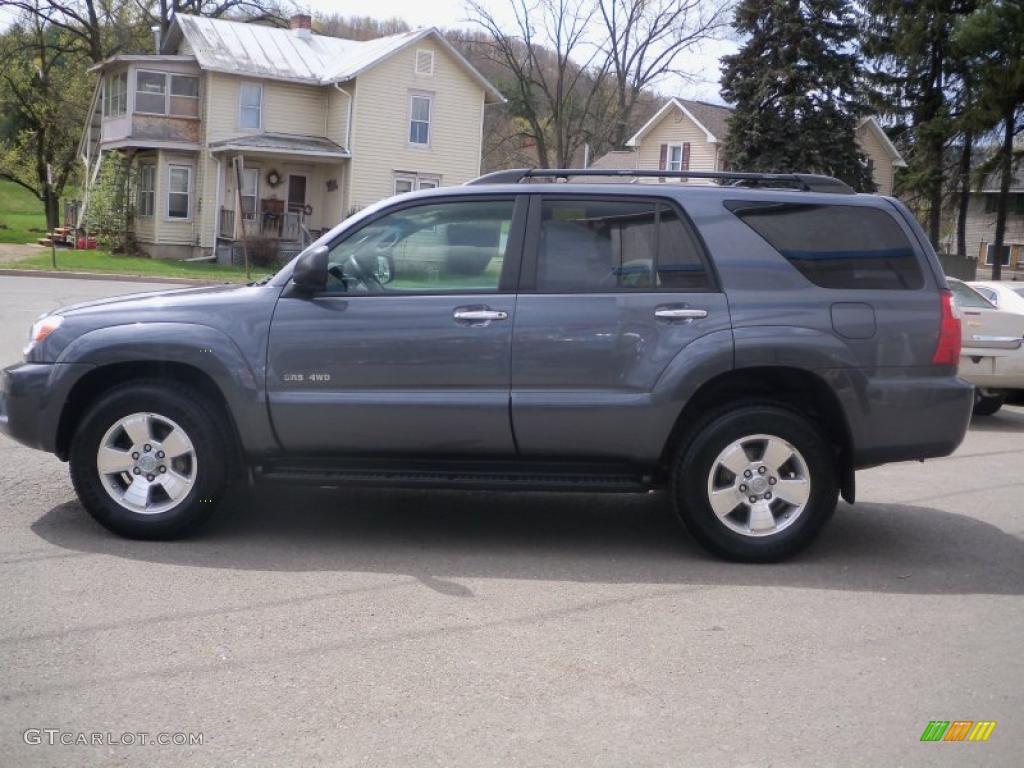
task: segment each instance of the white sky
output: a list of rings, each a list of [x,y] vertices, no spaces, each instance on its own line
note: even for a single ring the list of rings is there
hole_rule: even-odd
[[[381,19],[401,17],[414,27],[428,26],[449,27],[473,27],[463,0],[373,0],[369,3],[350,0],[300,0],[301,4],[312,12],[335,13],[348,16],[371,16]],[[680,58],[677,66],[695,76],[693,80],[670,76],[658,85],[658,90],[665,94],[722,103],[719,93],[719,57],[737,50],[737,44],[729,39],[705,42],[699,50]],[[494,10],[499,19],[507,19],[509,28],[513,27],[510,0],[483,0],[486,6]],[[13,12],[6,8],[0,8],[0,30],[13,20]]]
[[[426,26],[449,27],[473,27],[463,0],[374,0],[370,3],[347,0],[301,0],[312,12],[335,13],[347,16],[371,16],[381,19],[400,17],[414,27]],[[707,41],[700,50],[679,59],[678,66],[697,77],[693,82],[677,77],[672,77],[659,84],[659,90],[665,94],[722,103],[719,93],[719,57],[736,51],[737,44],[731,40]],[[514,29],[514,18],[509,0],[482,0],[483,4],[494,11],[499,19],[506,19],[507,28]]]

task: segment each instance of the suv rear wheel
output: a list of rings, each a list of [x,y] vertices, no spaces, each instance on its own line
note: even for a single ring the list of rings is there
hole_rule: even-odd
[[[73,484],[83,505],[100,524],[121,535],[133,538],[164,539],[184,535],[205,522],[217,505],[226,485],[227,441],[219,414],[198,392],[173,390],[154,382],[134,382],[117,388],[95,403],[81,421],[72,441],[69,459]]]
[[[835,510],[838,496],[834,451],[819,430],[803,417],[781,406],[749,404],[716,413],[698,425],[684,442],[673,467],[672,492],[675,511],[692,534],[705,548],[730,559],[752,562],[770,562],[790,557],[809,545]]]

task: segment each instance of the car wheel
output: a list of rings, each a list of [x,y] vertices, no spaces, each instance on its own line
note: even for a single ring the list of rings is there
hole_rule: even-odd
[[[710,416],[685,437],[674,462],[671,487],[675,512],[694,537],[709,550],[728,559],[749,562],[769,562],[789,558],[810,544],[836,509],[838,494],[835,452],[819,430],[810,421],[783,407],[773,405],[746,404]]]
[[[983,395],[977,388],[975,391],[975,400],[973,410],[973,415],[984,416],[989,416],[994,414],[1000,410],[1006,401],[1007,395],[1004,393],[997,395]]]
[[[85,508],[103,527],[129,538],[164,539],[180,537],[198,528],[212,513],[224,492],[227,478],[228,444],[223,416],[197,392],[170,389],[155,382],[137,382],[118,387],[94,404],[79,424],[73,436],[69,458],[72,482]]]

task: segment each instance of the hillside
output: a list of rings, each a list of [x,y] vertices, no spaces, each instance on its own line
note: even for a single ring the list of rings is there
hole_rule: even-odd
[[[0,180],[0,243],[33,243],[44,234],[46,223],[42,204],[30,192],[10,181]]]

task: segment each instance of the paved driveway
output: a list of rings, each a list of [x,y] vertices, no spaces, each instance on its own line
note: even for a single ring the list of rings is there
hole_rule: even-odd
[[[268,490],[238,493],[200,538],[174,544],[114,539],[90,520],[75,501],[64,464],[0,439],[0,765],[603,765],[725,766],[748,765],[1019,765],[1024,749],[1024,484],[1021,473],[1024,409],[1009,408],[975,425],[956,456],[923,464],[901,464],[859,473],[859,504],[842,506],[823,538],[804,557],[780,566],[739,566],[708,559],[670,520],[662,497]],[[31,318],[57,301],[132,290],[129,284],[0,277],[0,356],[14,361]],[[69,746],[23,743],[29,727],[126,741],[124,734],[202,732],[202,746]],[[930,720],[998,720],[989,743],[920,743],[919,738]]]

